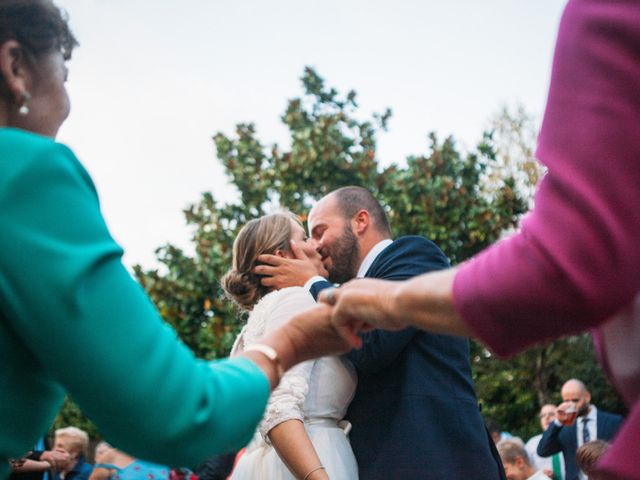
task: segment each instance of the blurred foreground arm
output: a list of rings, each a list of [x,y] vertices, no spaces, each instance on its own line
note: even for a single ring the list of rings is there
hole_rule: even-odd
[[[456,267],[422,275],[406,281],[398,282],[369,279],[354,280],[333,291],[334,308],[332,314],[334,324],[341,334],[356,348],[362,344],[357,332],[378,328],[389,330],[400,330],[410,326],[441,334],[460,335],[470,335],[469,331],[453,308],[452,287],[456,272]],[[326,291],[320,294],[319,301],[327,303],[328,300]]]

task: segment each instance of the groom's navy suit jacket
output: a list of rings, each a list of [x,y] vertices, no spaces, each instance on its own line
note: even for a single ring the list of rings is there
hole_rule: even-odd
[[[551,423],[543,435],[538,445],[537,450],[538,456],[547,457],[559,452],[562,452],[565,462],[565,480],[577,480],[579,477],[579,469],[576,462],[577,442],[577,425],[577,420],[572,426],[559,426],[555,422]],[[611,441],[619,429],[623,421],[623,417],[619,415],[610,413],[597,409],[597,438],[606,441]]]
[[[500,461],[480,415],[471,376],[468,340],[460,337],[433,334],[411,328],[396,332],[377,330],[363,334],[364,347],[346,354],[358,370],[357,390],[346,417],[352,424],[350,439],[358,464],[361,479],[426,479],[495,480],[504,477]],[[367,272],[366,277],[390,280],[404,280],[426,272],[446,268],[450,265],[442,251],[432,242],[422,237],[410,236],[399,238],[381,252]],[[318,281],[310,288],[314,297],[330,284]]]

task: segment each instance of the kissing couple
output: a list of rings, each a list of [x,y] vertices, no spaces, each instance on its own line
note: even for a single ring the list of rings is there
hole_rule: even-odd
[[[412,479],[473,478],[479,480],[504,478],[499,457],[480,416],[471,376],[468,339],[434,334],[409,328],[395,332],[376,330],[362,334],[363,346],[341,357],[325,357],[303,363],[288,371],[272,394],[259,428],[233,472],[232,480],[263,478],[276,479]],[[367,189],[351,186],[336,190],[323,197],[308,213],[308,238],[299,219],[290,212],[275,213],[250,221],[240,231],[234,243],[232,268],[221,281],[225,291],[249,316],[234,344],[232,357],[296,315],[307,310],[309,315],[329,315],[328,307],[314,308],[319,291],[362,277],[401,280],[450,266],[447,257],[432,241],[415,235],[393,239],[385,210]]]

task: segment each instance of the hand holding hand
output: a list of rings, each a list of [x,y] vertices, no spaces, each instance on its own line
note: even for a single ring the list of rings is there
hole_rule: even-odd
[[[261,343],[266,344],[275,349],[285,370],[298,363],[308,360],[330,355],[337,355],[348,352],[352,348],[351,344],[342,337],[331,322],[331,306],[324,304],[319,304],[314,307],[293,317],[284,325],[262,339]]]
[[[358,348],[362,345],[358,333],[376,328],[382,328],[388,330],[400,330],[408,326],[403,320],[402,316],[397,315],[394,306],[394,294],[399,284],[394,282],[370,279],[359,279],[351,281],[336,289],[329,289],[322,291],[319,297],[319,302],[333,305],[332,320],[334,325],[341,335],[354,347]]]
[[[40,459],[41,461],[45,461],[51,464],[52,469],[58,471],[62,471],[66,470],[70,467],[72,463],[72,459],[68,452],[64,450],[60,449],[45,451],[41,454]]]
[[[273,255],[260,255],[257,260],[267,265],[259,265],[255,267],[254,273],[265,277],[260,281],[264,286],[273,287],[277,289],[294,286],[304,286],[308,280],[317,275],[328,277],[328,273],[323,265],[319,254],[311,255],[307,255],[304,250],[300,247],[296,241],[291,240],[291,249],[295,258],[290,258]]]

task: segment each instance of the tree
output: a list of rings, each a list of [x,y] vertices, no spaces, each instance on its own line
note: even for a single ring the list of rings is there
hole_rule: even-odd
[[[347,185],[359,185],[369,189],[380,200],[388,214],[396,236],[414,234],[427,236],[441,246],[454,264],[463,261],[499,239],[502,232],[516,228],[518,220],[526,210],[529,199],[519,180],[518,168],[506,168],[505,149],[518,132],[504,135],[498,129],[484,134],[475,151],[460,153],[452,136],[440,141],[434,132],[429,134],[426,152],[382,167],[376,155],[376,136],[385,130],[391,110],[359,120],[356,94],[353,90],[342,96],[333,88],[326,87],[323,79],[311,68],[306,68],[302,77],[303,95],[289,101],[281,119],[290,132],[291,144],[286,148],[261,142],[252,123],[239,124],[233,136],[220,132],[213,136],[218,157],[239,194],[238,202],[222,205],[208,192],[184,211],[187,224],[193,233],[194,254],[190,255],[172,245],[161,246],[156,252],[161,268],[148,270],[136,265],[134,272],[157,306],[163,318],[175,328],[179,336],[200,357],[208,359],[226,357],[243,320],[224,297],[219,280],[230,266],[233,240],[239,228],[249,220],[282,206],[300,215],[303,220],[315,201],[332,190]],[[506,362],[496,360],[479,345],[474,344],[472,358],[479,396],[485,406],[511,429],[529,428],[522,412],[537,411],[540,394],[528,380],[530,353]],[[538,380],[547,392],[552,380],[541,376]],[[554,357],[549,353],[543,358],[563,358],[560,352]],[[561,345],[547,348],[562,350]]]
[[[290,132],[291,144],[286,150],[276,145],[267,146],[259,140],[254,126],[250,123],[238,125],[233,137],[220,132],[213,136],[218,157],[239,193],[239,202],[220,206],[211,193],[205,193],[200,202],[185,210],[187,222],[194,231],[195,256],[190,257],[170,245],[158,249],[158,258],[167,272],[136,270],[136,275],[149,292],[166,320],[176,328],[181,338],[203,358],[216,358],[226,356],[242,321],[222,295],[218,280],[230,266],[232,242],[239,228],[249,220],[281,206],[299,214],[305,219],[309,209],[318,198],[341,186],[358,185],[370,189],[387,210],[395,235],[417,234],[427,236],[441,246],[454,264],[461,262],[495,242],[506,231],[517,229],[518,220],[532,202],[534,187],[543,172],[533,157],[534,130],[533,119],[521,106],[512,111],[505,107],[492,118],[489,127],[474,151],[463,154],[457,149],[453,136],[440,141],[434,132],[428,135],[427,151],[382,168],[376,156],[376,135],[384,131],[391,116],[390,110],[363,120],[357,119],[358,104],[354,90],[342,97],[335,89],[326,87],[323,79],[311,68],[306,68],[302,77],[303,96],[290,100],[281,119]],[[479,398],[487,415],[492,415],[514,432],[527,436],[537,430],[536,419],[539,406],[548,401],[559,401],[558,392],[563,381],[571,375],[587,379],[595,399],[615,412],[623,409],[620,400],[606,383],[594,356],[588,336],[578,336],[533,349],[509,360],[498,360],[479,344],[472,342],[472,364]]]
[[[151,295],[164,318],[175,327],[182,339],[199,355],[206,358],[226,356],[240,322],[222,295],[218,280],[230,266],[231,246],[238,229],[250,219],[261,215],[277,206],[283,206],[304,217],[315,200],[338,187],[355,184],[370,189],[384,204],[397,234],[420,234],[428,236],[442,246],[453,262],[459,262],[495,241],[503,230],[516,224],[518,216],[525,211],[525,203],[515,190],[513,180],[509,179],[490,191],[482,188],[480,178],[496,160],[490,136],[485,136],[475,152],[463,155],[458,152],[452,137],[439,142],[435,134],[429,134],[429,153],[408,158],[405,166],[395,164],[381,169],[376,156],[376,134],[385,128],[391,114],[390,110],[366,120],[356,119],[356,94],[352,91],[342,98],[335,89],[325,87],[324,80],[313,70],[307,67],[302,78],[304,96],[290,100],[282,118],[291,135],[291,147],[285,150],[274,144],[268,148],[259,140],[253,124],[239,124],[233,137],[218,132],[214,137],[218,157],[232,182],[239,189],[239,202],[219,206],[211,193],[205,193],[199,203],[191,206],[185,212],[187,222],[194,230],[195,255],[191,258],[170,244],[157,250],[158,259],[167,271],[135,269],[136,276]]]
[[[533,207],[533,198],[537,184],[544,174],[545,168],[535,159],[534,148],[537,139],[535,120],[533,116],[527,113],[522,105],[517,105],[513,107],[503,106],[490,118],[489,128],[498,160],[492,167],[483,181],[487,189],[499,188],[503,178],[513,178],[516,190],[526,199],[529,208]]]

